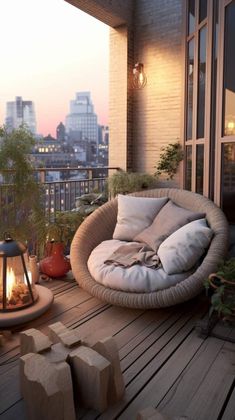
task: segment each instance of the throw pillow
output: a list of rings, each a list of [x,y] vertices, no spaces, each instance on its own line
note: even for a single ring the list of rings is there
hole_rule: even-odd
[[[113,238],[116,239],[128,241],[132,241],[135,236],[151,224],[157,214],[168,200],[168,197],[160,198],[136,197],[118,194],[118,208],[117,223],[113,234]]]
[[[191,221],[205,217],[205,213],[197,213],[178,206],[170,200],[159,212],[150,226],[134,237],[134,241],[146,243],[148,245],[154,250],[157,251],[160,245],[167,237],[173,233],[178,229]]]
[[[213,231],[209,228],[205,219],[199,219],[201,220],[196,220],[189,223],[179,229],[167,238],[160,246],[158,250],[158,255],[161,261],[164,270],[167,274],[180,273],[187,271],[194,267],[209,245],[213,235]]]

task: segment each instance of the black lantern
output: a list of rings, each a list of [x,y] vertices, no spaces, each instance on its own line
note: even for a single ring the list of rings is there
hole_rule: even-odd
[[[4,233],[4,241],[0,241],[0,312],[3,312],[22,309],[31,305],[36,301],[37,297],[36,291],[30,280],[26,265],[27,261],[27,247],[20,242],[14,241],[8,233]]]

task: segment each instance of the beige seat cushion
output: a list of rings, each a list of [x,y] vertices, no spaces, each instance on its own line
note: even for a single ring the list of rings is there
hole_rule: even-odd
[[[135,236],[142,231],[152,223],[157,214],[168,200],[166,197],[162,198],[153,198],[139,197],[127,196],[119,194],[118,197],[118,208],[117,223],[113,235],[113,239],[117,239],[122,240],[129,241],[133,240],[134,236]]]
[[[129,246],[132,242],[127,242],[116,240],[107,240],[98,245],[92,252],[88,260],[88,268],[91,275],[97,282],[109,288],[126,292],[147,293],[168,288],[175,285],[181,281],[186,279],[192,271],[185,273],[172,275],[168,275],[162,268],[156,269],[149,268],[138,264],[128,268],[124,268],[120,266],[110,265],[104,264],[104,261],[118,248],[125,243]]]
[[[178,229],[188,223],[194,220],[203,218],[205,217],[205,213],[194,212],[178,206],[170,200],[159,212],[151,225],[133,238],[134,241],[146,243],[148,245],[154,250],[157,251],[160,245],[164,240]]]

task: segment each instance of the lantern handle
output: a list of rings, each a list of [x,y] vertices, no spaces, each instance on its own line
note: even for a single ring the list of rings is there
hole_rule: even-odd
[[[13,240],[9,232],[4,232],[4,240],[7,242],[9,242]]]

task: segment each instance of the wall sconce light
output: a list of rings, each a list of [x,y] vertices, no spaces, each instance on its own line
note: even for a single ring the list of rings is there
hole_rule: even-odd
[[[143,63],[136,63],[133,69],[133,74],[132,87],[135,89],[140,89],[144,88],[147,82],[147,78],[145,73],[144,72],[144,67]]]

